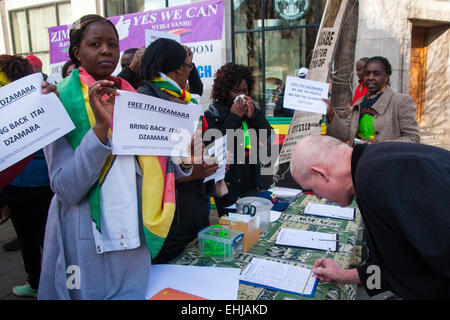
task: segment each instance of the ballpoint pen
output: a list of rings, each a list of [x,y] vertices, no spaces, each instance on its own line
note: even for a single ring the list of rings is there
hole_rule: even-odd
[[[318,267],[321,267],[323,263],[324,259],[325,260],[329,253],[331,249],[332,248],[329,248],[322,258],[322,259]],[[311,270],[308,277],[304,287],[302,291],[301,296],[303,296],[304,291],[306,287],[313,272],[312,273],[312,268]]]

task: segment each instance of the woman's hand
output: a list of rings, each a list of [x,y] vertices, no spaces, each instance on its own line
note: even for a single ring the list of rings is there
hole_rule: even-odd
[[[59,93],[58,93],[56,85],[48,83],[47,81],[43,81],[41,87],[42,85],[42,94],[48,94],[53,92],[54,93],[59,97]]]
[[[192,63],[193,57],[193,53],[189,47],[184,45],[183,44],[184,49],[185,49],[188,60],[189,61],[191,61]]]
[[[146,49],[145,45],[137,50],[133,58],[131,64],[130,62],[129,68],[136,74],[140,74],[141,70],[142,63],[142,59]]]
[[[95,82],[89,86],[89,102],[92,108],[96,121],[94,128],[93,128],[95,133],[99,139],[103,144],[106,144],[107,138],[107,134],[112,122],[115,98],[120,93],[113,89],[114,82],[107,80],[101,80]],[[105,97],[103,96],[108,95]]]
[[[202,180],[209,176],[213,174],[217,171],[218,167],[217,159],[214,157],[209,157],[204,160],[200,163],[194,163],[191,175],[186,177],[178,178],[177,181],[179,183],[200,179]]]
[[[230,112],[235,114],[240,117],[242,117],[248,113],[248,106],[245,100],[240,98],[238,98],[236,102],[234,102],[231,108]]]
[[[250,119],[254,117],[254,104],[252,98],[248,96],[246,96],[245,95],[244,100],[247,106],[247,110],[246,117]]]
[[[327,115],[326,113],[328,123],[331,123],[334,119],[335,113],[334,108],[329,100],[321,98],[323,99],[321,100],[327,104]]]
[[[215,173],[217,171],[218,167],[217,159],[213,157],[212,157],[205,161],[204,161],[200,164],[194,164],[193,171],[191,177],[193,179],[204,179]]]

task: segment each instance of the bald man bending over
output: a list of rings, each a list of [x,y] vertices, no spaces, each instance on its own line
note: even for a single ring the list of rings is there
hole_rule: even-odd
[[[304,189],[312,189],[318,198],[326,198],[342,206],[348,206],[355,197],[363,218],[368,237],[369,258],[356,268],[347,270],[340,267],[331,259],[326,259],[320,268],[318,259],[313,269],[316,278],[325,281],[334,281],[340,283],[363,285],[370,296],[389,290],[405,299],[450,299],[450,152],[443,149],[425,145],[396,142],[389,142],[370,145],[357,145],[353,148],[330,136],[310,136],[300,140],[295,148],[291,162],[291,173],[295,181]]]

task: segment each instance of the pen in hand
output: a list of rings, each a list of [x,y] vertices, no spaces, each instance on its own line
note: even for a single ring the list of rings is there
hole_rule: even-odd
[[[322,258],[322,259],[318,267],[322,267],[322,265],[324,261],[327,257],[331,249],[332,248],[329,248]],[[313,272],[312,273],[312,268],[311,270],[308,277],[304,287],[301,293],[301,296],[303,296],[305,290],[311,276]]]
[[[322,258],[322,259],[318,267],[322,267],[323,265],[324,260],[326,259],[331,249],[329,248]]]

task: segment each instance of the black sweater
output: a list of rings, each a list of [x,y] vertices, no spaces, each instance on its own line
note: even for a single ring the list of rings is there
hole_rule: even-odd
[[[223,197],[219,203],[225,207],[235,203],[238,197],[254,195],[259,191],[261,184],[260,167],[262,163],[259,153],[259,149],[261,144],[265,146],[270,154],[270,150],[271,142],[275,135],[272,133],[272,129],[270,125],[257,104],[254,102],[255,108],[254,117],[250,119],[246,117],[240,117],[235,114],[230,112],[231,106],[221,102],[215,101],[204,113],[209,129],[219,129],[224,135],[228,129],[234,130],[242,128],[242,121],[245,120],[249,129],[256,129],[258,143],[251,142],[256,148],[250,150],[255,154],[246,156],[243,163],[238,163],[242,158],[243,141],[238,141],[236,136],[234,140],[234,150],[230,150],[231,146],[229,137],[228,149],[234,154],[234,160],[225,178],[228,185],[229,193]],[[267,130],[267,140],[259,136],[259,129]],[[249,164],[249,158],[254,159],[256,155],[257,163]],[[221,208],[218,207],[220,212]]]
[[[203,179],[198,179],[185,182],[176,182],[176,208],[171,227],[163,246],[160,252],[156,258],[151,261],[155,264],[160,263],[167,263],[181,253],[189,243],[195,239],[200,230],[209,225],[209,208],[207,207],[209,198],[208,189],[212,187],[213,180],[203,184]],[[170,100],[170,97],[160,89],[149,81],[146,80],[138,90],[139,93],[144,94],[166,100]]]
[[[443,149],[425,145],[395,142],[387,142],[370,145],[356,146],[352,156],[352,177],[356,192],[356,199],[368,233],[369,259],[361,264],[357,269],[361,282],[371,296],[386,290],[390,290],[405,299],[450,299],[450,152]],[[381,271],[381,290],[367,288],[368,282],[373,284],[373,273],[366,271],[369,265],[378,265]]]

